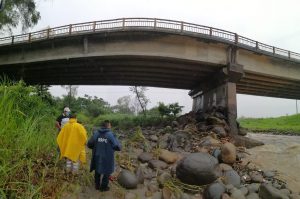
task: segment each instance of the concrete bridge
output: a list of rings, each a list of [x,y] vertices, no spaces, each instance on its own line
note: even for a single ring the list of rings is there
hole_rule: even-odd
[[[73,24],[15,36],[0,38],[0,75],[4,74],[13,79],[21,79],[30,84],[61,85],[135,85],[187,89],[191,90],[190,94],[194,100],[194,110],[201,109],[205,110],[218,105],[228,107],[228,115],[232,115],[232,126],[236,118],[236,93],[294,99],[300,99],[300,54],[267,45],[231,32],[201,25],[161,19],[139,18],[124,18],[119,19],[99,21],[77,24]]]

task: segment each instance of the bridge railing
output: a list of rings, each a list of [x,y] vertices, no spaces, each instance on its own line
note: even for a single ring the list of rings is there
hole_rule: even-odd
[[[151,18],[120,18],[118,19],[106,20],[82,23],[68,25],[46,29],[40,31],[0,38],[0,46],[7,45],[11,45],[19,43],[31,42],[41,40],[57,37],[96,32],[101,32],[111,30],[136,30],[134,29],[161,31],[165,31],[188,35],[190,34],[215,40],[231,43],[240,47],[245,48],[264,54],[271,55],[294,61],[300,61],[300,54],[272,46],[244,37],[232,32],[206,26],[179,21]]]

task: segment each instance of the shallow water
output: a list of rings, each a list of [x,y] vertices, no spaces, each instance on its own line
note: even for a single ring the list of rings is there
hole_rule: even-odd
[[[250,158],[253,163],[263,170],[274,170],[278,171],[278,178],[287,182],[288,187],[294,192],[299,193],[300,191],[300,136],[290,136],[278,135],[256,134],[248,134],[247,136],[264,142],[265,145],[253,148],[248,150],[251,154]]]

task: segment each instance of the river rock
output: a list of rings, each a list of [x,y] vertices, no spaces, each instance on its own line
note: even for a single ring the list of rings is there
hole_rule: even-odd
[[[221,154],[222,160],[224,163],[231,164],[235,163],[236,159],[236,147],[232,144],[230,142],[226,142],[228,143],[223,144],[221,148]]]
[[[164,172],[157,178],[157,182],[158,182],[160,186],[164,185],[165,182],[172,178],[171,174],[168,173],[168,172]]]
[[[137,197],[137,195],[133,193],[129,192],[127,193],[126,194],[124,199],[136,199]]]
[[[144,178],[144,173],[142,167],[138,167],[135,172],[136,178],[137,176],[138,182],[139,184],[143,184],[144,182],[145,176]]]
[[[149,167],[153,169],[159,169],[163,170],[167,168],[168,166],[165,162],[158,160],[151,160],[147,163],[149,163]]]
[[[222,183],[216,182],[214,183],[213,183],[206,187],[205,191],[204,189],[204,195],[203,193],[204,199],[220,199],[223,193],[225,193],[225,187]]]
[[[127,170],[122,170],[120,174],[118,175],[118,179],[117,179],[119,184],[122,186],[127,189],[133,189],[137,187],[138,181],[137,177],[131,172]]]
[[[212,155],[214,157],[219,160],[221,159],[221,150],[217,148],[213,150]]]
[[[187,133],[184,131],[180,130],[180,131],[173,132],[175,133],[171,135],[170,136],[168,140],[168,149],[171,151],[181,152],[184,151],[189,151],[191,147],[190,138],[191,136]]]
[[[230,195],[232,199],[246,199],[244,195],[241,190],[240,190],[236,188],[235,188],[231,190],[231,194]]]
[[[168,151],[169,150],[161,149],[160,152],[159,159],[169,164],[173,163],[177,161],[178,155],[176,153]]]
[[[245,187],[241,187],[240,190],[243,194],[244,195],[246,196],[248,193],[249,192],[247,188]]]
[[[259,188],[260,184],[258,183],[251,183],[253,184],[249,184],[247,187],[247,188],[250,194],[251,193],[258,193]]]
[[[290,199],[300,199],[300,195],[295,193],[291,193],[293,194],[290,194]]]
[[[252,183],[253,182],[256,183],[264,182],[262,181],[264,180],[262,174],[257,171],[253,171],[249,174],[251,178]]]
[[[162,192],[155,192],[152,197],[151,199],[162,199]]]
[[[209,116],[206,120],[207,124],[210,125],[219,125],[224,126],[225,125],[225,121],[218,118],[217,117]]]
[[[220,146],[221,144],[221,142],[219,140],[215,139],[210,136],[205,136],[207,137],[202,138],[199,143],[199,146],[203,147],[210,146]]]
[[[162,199],[171,199],[172,197],[172,192],[169,188],[165,187],[162,189]]]
[[[275,175],[276,174],[272,171],[263,171],[263,176],[267,178],[273,178]]]
[[[260,185],[259,190],[259,196],[263,199],[289,199],[289,197],[280,192],[280,191],[269,184],[264,183]]]
[[[151,135],[149,138],[151,141],[156,142],[158,141],[158,137],[155,135]]]
[[[153,159],[153,157],[152,153],[144,152],[145,153],[141,153],[138,157],[138,160],[142,162],[143,163],[147,162]]]
[[[256,193],[251,193],[247,195],[246,198],[247,199],[259,199],[259,195]]]
[[[150,182],[147,187],[150,192],[154,193],[159,190],[159,188],[157,182],[153,183],[155,182]]]
[[[219,138],[220,137],[223,138],[227,136],[227,134],[224,128],[225,127],[219,126],[215,126],[211,131],[217,134]]]
[[[223,176],[223,180],[224,184],[231,184],[236,187],[239,188],[241,183],[240,177],[236,171],[234,170],[227,170],[229,171],[225,171]]]
[[[181,160],[178,164],[176,170],[176,174],[179,179],[185,183],[189,184],[198,185],[203,185],[208,184],[213,182],[217,177],[214,171],[214,169],[218,163],[218,160],[212,156],[206,153],[192,153],[186,157]]]
[[[191,123],[187,124],[184,128],[184,131],[194,134],[196,134],[198,131],[197,126],[195,124]]]
[[[243,128],[239,128],[238,131],[238,135],[245,136],[247,135],[247,130]]]
[[[235,146],[239,147],[242,146],[240,147],[252,148],[258,146],[264,145],[264,143],[260,141],[247,137],[243,136],[234,136],[231,140],[231,141]]]

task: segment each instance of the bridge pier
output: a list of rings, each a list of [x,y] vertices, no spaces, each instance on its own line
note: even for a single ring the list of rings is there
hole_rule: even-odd
[[[228,63],[226,67],[221,70],[212,77],[203,82],[196,88],[188,94],[193,98],[193,111],[201,111],[205,112],[210,110],[216,107],[221,107],[225,108],[225,113],[228,123],[230,127],[230,133],[232,137],[238,135],[238,129],[236,120],[237,116],[236,84],[244,75],[243,65],[236,64],[236,59],[238,55],[238,50],[233,47],[229,47],[227,51],[227,59]]]
[[[237,117],[237,111],[236,90],[236,84],[232,82],[226,82],[214,88],[209,89],[205,92],[200,92],[192,96],[193,100],[193,111],[198,112],[196,111],[208,112],[214,108],[216,107],[220,107],[225,108],[225,113],[227,120],[228,123],[230,127],[230,134],[234,136],[238,134],[238,129],[236,121]]]

